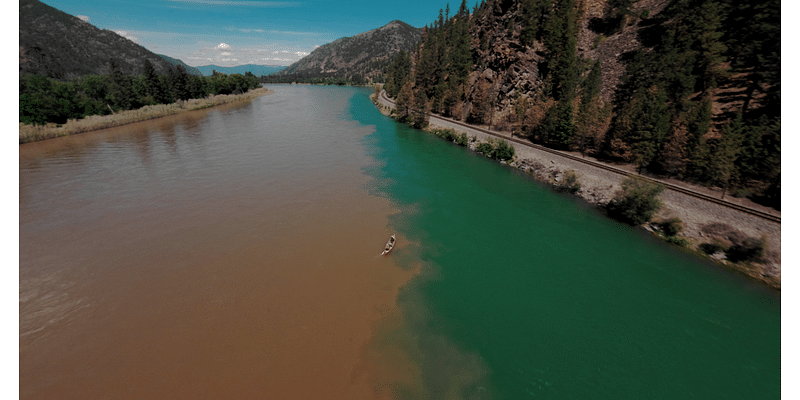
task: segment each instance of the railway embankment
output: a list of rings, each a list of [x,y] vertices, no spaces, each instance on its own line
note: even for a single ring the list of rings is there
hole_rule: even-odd
[[[781,284],[781,217],[778,211],[753,203],[748,200],[728,197],[722,198],[722,192],[684,182],[644,177],[663,185],[665,189],[660,196],[662,205],[650,223],[643,228],[721,266],[736,271],[779,291]],[[605,207],[620,189],[622,181],[629,176],[637,174],[633,165],[613,165],[575,153],[553,150],[532,143],[523,138],[431,114],[428,126],[433,129],[451,129],[458,133],[464,133],[480,142],[492,138],[504,139],[515,148],[515,158],[506,164],[528,173],[536,179],[558,187],[568,173],[576,173],[580,187],[574,194],[599,207]],[[755,261],[734,261],[732,250],[754,245],[763,247],[763,254]],[[683,229],[676,235],[669,237],[662,231],[660,222],[678,218]],[[384,114],[391,115],[395,103],[382,92],[373,99]]]

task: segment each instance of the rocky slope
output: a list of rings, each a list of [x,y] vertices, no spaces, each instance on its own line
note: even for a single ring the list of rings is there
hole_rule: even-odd
[[[358,75],[368,79],[375,78],[383,73],[383,68],[388,64],[390,57],[402,50],[412,51],[421,38],[422,30],[411,26],[399,20],[395,20],[382,27],[353,36],[339,39],[316,49],[310,54],[282,71],[280,75],[290,75],[294,74],[315,77],[319,76],[324,77],[330,76],[351,78]]]
[[[536,42],[531,46],[521,45],[522,25],[513,23],[519,19],[522,12],[522,2],[495,2],[492,9],[478,16],[470,33],[473,39],[472,47],[485,69],[472,72],[470,79],[471,86],[467,94],[468,100],[472,100],[478,87],[482,82],[492,88],[498,96],[498,112],[495,117],[499,120],[512,109],[512,102],[515,96],[532,97],[544,84],[547,65],[546,50],[542,42]],[[608,0],[586,0],[578,2],[577,7],[579,11],[578,54],[584,60],[600,60],[602,75],[600,98],[606,103],[611,102],[625,70],[625,57],[643,47],[639,34],[644,26],[640,19],[632,18],[623,30],[607,37],[593,29],[592,23],[602,20],[609,9]],[[633,3],[632,11],[637,16],[647,9],[649,18],[655,18],[665,7],[670,0],[644,0]]]
[[[19,74],[37,74],[56,79],[65,80],[91,74],[107,74],[110,60],[115,60],[123,74],[133,75],[143,73],[144,59],[149,59],[158,74],[166,74],[171,64],[169,61],[137,44],[109,30],[102,30],[82,20],[58,10],[37,0],[19,0]]]
[[[188,74],[198,76],[204,76],[201,70],[195,67],[190,66],[179,59],[174,58],[160,54],[156,54],[160,57],[167,61],[171,64],[175,66],[182,65]]]

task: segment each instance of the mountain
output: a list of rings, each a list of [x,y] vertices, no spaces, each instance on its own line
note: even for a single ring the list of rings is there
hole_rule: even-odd
[[[360,75],[365,78],[375,78],[382,75],[383,69],[388,63],[391,57],[402,50],[412,51],[422,36],[422,29],[413,27],[399,20],[395,20],[382,27],[350,37],[341,38],[335,41],[315,49],[312,53],[291,65],[277,75],[301,75],[309,77],[328,77],[332,76],[350,78]]]
[[[143,72],[145,59],[149,59],[158,74],[166,74],[171,66],[171,62],[110,30],[102,30],[82,20],[35,0],[19,0],[19,73],[43,75],[55,79],[65,80],[91,74],[109,74],[109,61],[115,59],[122,74],[135,75]]]
[[[189,66],[182,61],[178,59],[170,57],[165,55],[157,54],[160,57],[164,59],[174,66],[182,65],[189,75],[202,76],[203,74],[198,68]]]
[[[247,71],[257,76],[267,75],[281,71],[287,67],[283,66],[260,65],[250,64],[244,65],[232,67],[226,67],[214,65],[210,65],[195,67],[205,76],[211,76],[214,70],[228,75],[236,73],[244,75]]]

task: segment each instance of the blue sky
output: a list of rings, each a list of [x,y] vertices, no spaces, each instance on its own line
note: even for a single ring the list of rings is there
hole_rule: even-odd
[[[192,66],[209,65],[233,66],[251,63],[267,65],[288,65],[322,45],[342,37],[349,36],[377,28],[397,19],[416,27],[422,27],[437,18],[439,10],[447,6],[448,0],[379,1],[375,0],[333,1],[308,0],[288,1],[235,0],[42,0],[45,4],[86,20],[99,28],[113,30],[156,53],[178,58]],[[452,12],[458,10],[461,0],[449,1]],[[467,2],[471,9],[475,5],[473,0]]]

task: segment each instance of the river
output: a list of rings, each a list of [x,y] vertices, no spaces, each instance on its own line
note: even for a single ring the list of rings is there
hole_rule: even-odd
[[[578,199],[550,191],[521,173],[383,117],[368,100],[371,89],[276,84],[273,93],[245,105],[214,108],[116,128],[20,146],[20,333],[20,398],[199,398],[454,399],[581,398],[775,398],[780,396],[780,298],[772,292],[607,218]],[[397,234],[399,244],[387,258],[378,255],[390,234]]]

